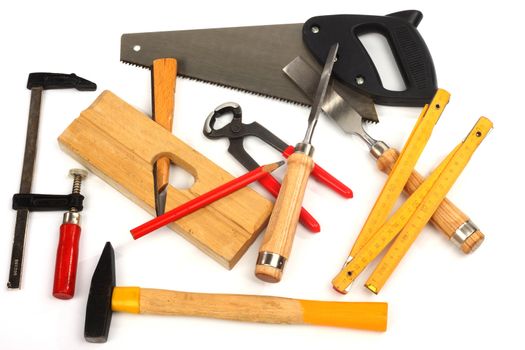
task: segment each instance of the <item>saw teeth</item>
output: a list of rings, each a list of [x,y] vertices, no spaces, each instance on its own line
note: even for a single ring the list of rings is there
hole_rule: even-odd
[[[209,81],[189,76],[181,74],[178,74],[177,78],[178,77],[192,81],[202,82],[214,86],[216,86],[236,91],[239,91],[253,95],[258,96],[264,97],[283,102],[290,103],[294,105],[305,107],[309,107],[309,105],[295,101],[286,99],[279,97],[265,94],[244,89],[232,86],[211,81]],[[121,60],[122,63],[133,66],[149,70],[151,70],[151,67],[123,60]]]
[[[364,119],[362,120],[368,124],[376,124],[380,121],[379,120],[375,121],[377,120],[371,120],[362,118]]]
[[[133,66],[149,70],[151,70],[151,67],[150,66],[146,66],[135,63],[122,60],[121,61],[122,63]]]
[[[286,99],[279,97],[265,94],[232,86],[211,81],[209,81],[189,76],[181,74],[177,75],[181,78],[208,84],[214,86],[220,87],[232,90],[250,94],[252,95],[264,97],[283,102],[290,103],[294,105],[305,107],[309,107],[309,105],[295,101]],[[125,63],[127,62],[122,61]]]

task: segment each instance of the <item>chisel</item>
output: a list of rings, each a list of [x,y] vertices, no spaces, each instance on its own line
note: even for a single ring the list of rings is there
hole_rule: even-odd
[[[387,174],[391,172],[395,163],[399,156],[399,152],[395,149],[388,146],[385,142],[373,139],[363,128],[364,121],[360,114],[340,95],[334,90],[329,88],[323,106],[323,111],[329,116],[347,133],[356,135],[366,143],[380,170]],[[468,216],[459,209],[446,197],[434,214],[431,221],[435,226],[445,234],[447,238],[457,246],[466,254],[473,252],[484,241],[484,235]],[[313,98],[319,75],[318,70],[309,64],[301,57],[297,57],[282,70],[307,96]],[[420,186],[424,179],[417,171],[413,171],[405,186],[405,192],[410,195]]]
[[[151,67],[152,85],[152,119],[171,133],[173,121],[174,101],[175,87],[177,71],[177,60],[172,58],[163,58],[154,60]],[[164,214],[165,210],[167,191],[167,187],[169,183],[170,161],[169,157],[163,156],[158,159],[154,164],[153,170],[155,198],[155,208],[157,216]]]
[[[294,152],[288,159],[288,168],[277,199],[260,249],[256,264],[255,275],[260,279],[267,282],[280,282],[284,266],[290,254],[306,186],[309,176],[314,164],[312,157],[314,149],[311,143],[312,136],[320,114],[323,101],[327,90],[339,46],[337,42],[330,49],[326,59],[308,121],[308,127],[303,142],[297,144]]]

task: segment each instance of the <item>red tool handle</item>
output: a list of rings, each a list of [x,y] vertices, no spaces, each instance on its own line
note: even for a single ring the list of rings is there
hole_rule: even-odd
[[[338,193],[345,198],[352,198],[353,194],[352,190],[321,167],[314,163],[314,167],[310,175],[319,181],[323,183],[333,190]],[[282,155],[287,158],[294,153],[295,148],[293,146],[289,146],[283,151]]]
[[[313,233],[317,233],[321,231],[320,225],[314,217],[305,209],[301,207],[300,216],[300,222],[309,230]],[[272,175],[268,174],[268,175],[259,179],[258,182],[276,198],[277,198],[279,192],[281,187],[281,185]]]
[[[56,259],[54,282],[53,292],[53,296],[59,299],[70,299],[74,296],[77,270],[79,243],[81,231],[81,227],[79,225],[71,223],[65,223],[60,226],[60,235]]]

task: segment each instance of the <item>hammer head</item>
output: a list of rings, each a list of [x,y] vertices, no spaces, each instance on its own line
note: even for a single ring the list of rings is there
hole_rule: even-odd
[[[95,91],[97,87],[95,83],[80,77],[74,74],[48,73],[41,72],[37,73],[30,73],[28,78],[27,89],[40,88],[44,90],[51,89],[67,89],[74,88],[80,91]]]
[[[110,242],[107,242],[102,253],[92,278],[86,310],[84,337],[88,342],[97,343],[103,343],[107,341],[112,315],[112,296],[116,281],[115,272],[115,259],[113,247]]]

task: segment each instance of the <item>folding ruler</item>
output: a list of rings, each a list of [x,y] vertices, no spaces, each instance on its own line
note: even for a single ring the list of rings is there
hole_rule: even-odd
[[[450,95],[446,90],[439,89],[430,104],[425,106],[415,125],[413,130],[392,170],[363,227],[349,255],[347,262],[357,253],[377,230],[383,225],[401,193],[431,135],[434,126],[437,122],[449,100]]]
[[[493,124],[489,119],[481,117],[464,141],[457,146],[442,162],[438,167],[409,198],[393,216],[372,235],[349,261],[345,265],[341,271],[332,282],[337,291],[346,291],[349,286],[370,262],[375,259],[388,244],[394,240],[392,245],[371,276],[364,285],[374,293],[378,293],[401,260],[409,248],[435,211],[465,167],[476,149],[491,129]],[[407,147],[417,147],[421,145],[417,143],[410,145],[407,141]]]

